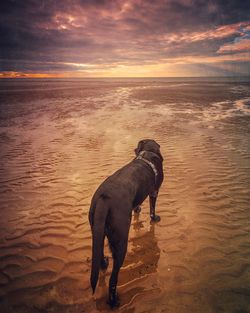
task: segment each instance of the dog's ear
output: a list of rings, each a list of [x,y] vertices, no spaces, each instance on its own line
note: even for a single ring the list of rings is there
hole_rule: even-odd
[[[155,153],[156,153],[161,160],[162,162],[163,160],[163,158],[160,151],[160,145],[154,140],[153,139],[153,144],[151,148],[151,151]]]
[[[143,150],[143,145],[144,147],[145,140],[140,140],[138,143],[138,145],[136,149],[134,150],[136,155],[137,157],[142,150]]]
[[[164,160],[162,155],[159,149],[158,155],[160,158],[162,162]]]

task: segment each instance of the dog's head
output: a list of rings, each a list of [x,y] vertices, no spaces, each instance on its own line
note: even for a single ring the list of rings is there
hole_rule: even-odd
[[[149,139],[145,139],[143,140],[139,140],[137,148],[134,150],[137,157],[141,151],[149,151],[154,153],[158,155],[162,162],[163,160],[163,158],[160,151],[160,146],[155,140]]]

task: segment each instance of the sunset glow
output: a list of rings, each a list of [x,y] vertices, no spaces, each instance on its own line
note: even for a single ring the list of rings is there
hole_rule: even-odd
[[[247,1],[227,1],[226,5],[218,1],[198,1],[178,0],[141,1],[137,0],[123,1],[85,1],[75,0],[62,2],[48,1],[35,1],[31,2],[5,1],[0,4],[1,45],[0,64],[0,78],[11,78],[15,77],[30,78],[73,77],[132,77],[221,76],[244,76],[249,75],[250,45],[250,22],[248,18],[249,6]]]

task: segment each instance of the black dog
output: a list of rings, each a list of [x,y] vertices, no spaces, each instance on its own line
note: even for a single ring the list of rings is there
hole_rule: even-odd
[[[133,208],[136,212],[140,211],[140,205],[146,198],[149,194],[150,206],[150,214],[151,220],[156,222],[160,221],[160,217],[155,214],[155,205],[159,189],[163,181],[163,158],[160,152],[160,146],[153,140],[147,139],[139,141],[138,146],[135,150],[136,158],[109,177],[99,186],[92,199],[89,214],[89,220],[92,232],[92,259],[91,282],[92,289],[94,294],[98,278],[100,268],[106,269],[108,265],[108,258],[104,256],[103,250],[104,246],[104,239],[106,235],[111,249],[113,260],[113,268],[109,283],[109,295],[108,302],[111,307],[119,306],[119,300],[116,289],[119,271],[123,263],[127,250],[128,236]]]

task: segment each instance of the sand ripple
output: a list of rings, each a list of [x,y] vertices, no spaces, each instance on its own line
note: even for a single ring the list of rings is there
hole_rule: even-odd
[[[250,312],[249,302],[250,262],[249,221],[250,154],[249,131],[249,87],[243,84],[238,86],[229,85],[177,83],[123,82],[116,81],[102,84],[99,88],[91,83],[82,89],[75,83],[67,87],[53,85],[53,102],[50,98],[52,90],[43,90],[36,86],[36,99],[26,91],[13,90],[12,107],[5,112],[0,125],[1,158],[0,177],[0,287],[0,304],[4,312],[107,312],[106,295],[111,265],[106,274],[101,273],[95,302],[92,297],[89,284],[91,248],[91,237],[88,221],[88,210],[91,197],[99,183],[108,175],[133,158],[133,151],[139,138],[152,137],[159,141],[164,157],[165,180],[158,199],[157,210],[161,216],[161,222],[156,225],[150,225],[148,202],[143,203],[142,214],[133,217],[130,231],[128,253],[119,277],[119,289],[122,295],[121,312],[155,312],[155,304],[160,312]],[[106,252],[110,255],[106,244]]]

